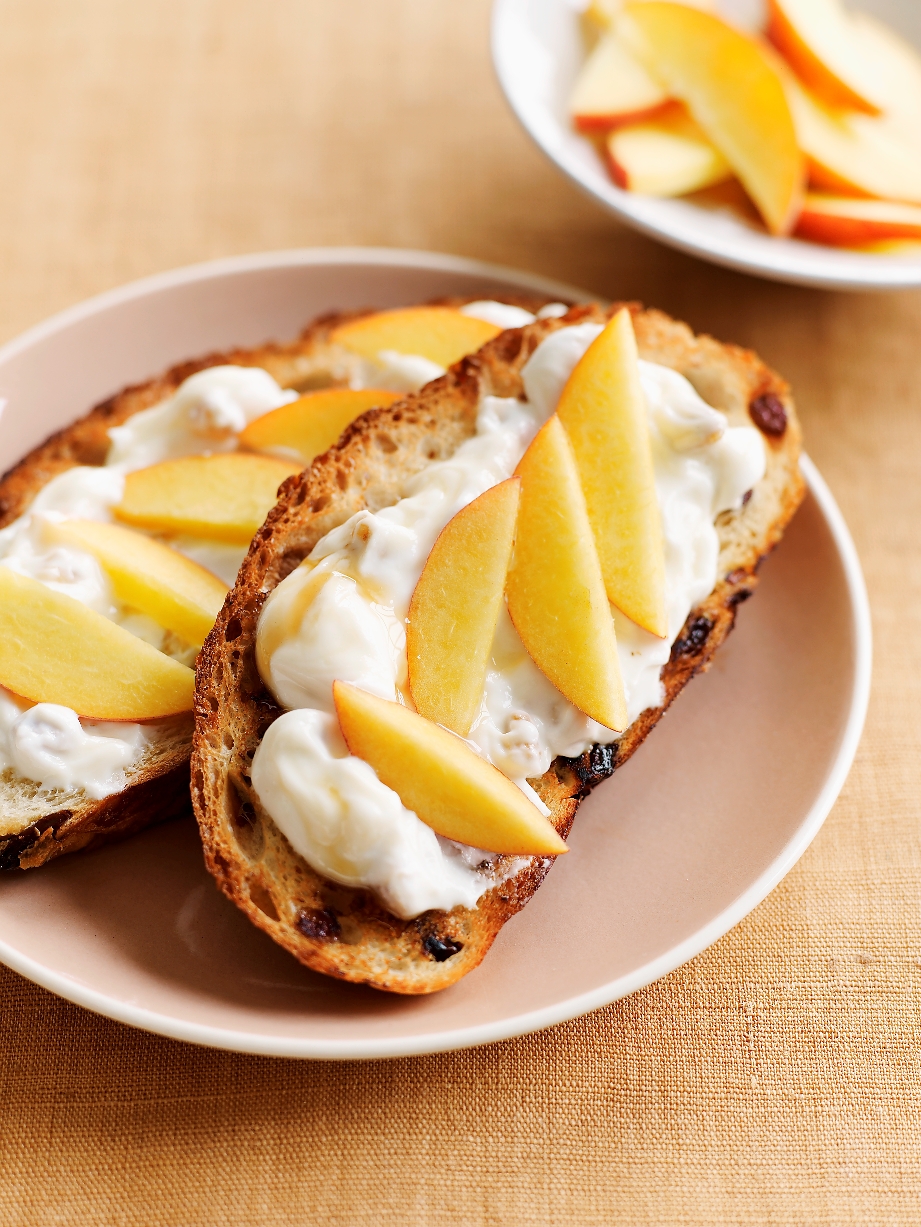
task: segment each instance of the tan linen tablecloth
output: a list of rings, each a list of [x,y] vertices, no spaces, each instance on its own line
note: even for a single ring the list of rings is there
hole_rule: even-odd
[[[862,555],[874,611],[876,667],[868,727],[847,787],[815,844],[783,884],[737,929],[686,967],[612,1007],[530,1038],[469,1052],[372,1064],[309,1064],[203,1050],[137,1032],[64,1003],[7,971],[0,971],[0,1216],[3,1225],[420,1224],[917,1224],[921,1218],[921,664],[921,295],[855,296],[781,287],[712,268],[627,232],[580,196],[533,149],[504,106],[488,62],[488,0],[156,0],[0,0],[0,340],[85,296],[146,273],[228,253],[313,244],[388,244],[437,249],[504,262],[579,283],[603,295],[639,297],[723,338],[751,345],[794,382],[811,452],[837,495]]]

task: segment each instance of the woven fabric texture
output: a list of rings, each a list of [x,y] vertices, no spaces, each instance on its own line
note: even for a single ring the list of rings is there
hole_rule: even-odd
[[[623,1002],[539,1035],[466,1053],[371,1064],[309,1064],[201,1050],[134,1031],[62,1002],[8,971],[0,971],[0,1223],[14,1227],[93,1223],[145,1227],[212,1227],[217,1224],[456,1225],[899,1225],[921,1221],[921,589],[921,294],[835,295],[764,283],[699,263],[624,230],[576,193],[533,149],[504,106],[488,62],[488,0],[161,0],[153,6],[109,0],[0,0],[0,339],[83,297],[145,273],[232,252],[328,243],[410,245],[496,260],[576,282],[602,295],[640,298],[722,338],[753,346],[794,384],[811,452],[839,500],[864,563],[874,614],[876,663],[868,728],[846,789],[814,845],[788,878],[743,924],[689,965]]]

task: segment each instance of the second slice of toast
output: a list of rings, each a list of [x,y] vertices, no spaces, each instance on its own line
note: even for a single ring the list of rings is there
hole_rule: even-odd
[[[189,813],[189,759],[192,737],[192,714],[155,724],[140,759],[129,769],[125,788],[97,801],[79,789],[46,789],[9,771],[0,774],[0,870],[36,868],[61,855],[127,835],[154,823]],[[78,465],[104,465],[110,446],[109,430],[172,396],[186,379],[202,370],[225,364],[264,368],[282,387],[301,391],[349,383],[358,360],[333,338],[334,330],[342,324],[374,312],[369,308],[359,311],[331,313],[312,321],[294,341],[213,353],[172,367],[160,376],[121,391],[32,450],[0,479],[0,530],[7,527],[27,510],[37,495],[54,477]],[[546,297],[498,295],[500,301],[535,312],[549,301]],[[463,306],[470,298],[439,299],[439,305]]]

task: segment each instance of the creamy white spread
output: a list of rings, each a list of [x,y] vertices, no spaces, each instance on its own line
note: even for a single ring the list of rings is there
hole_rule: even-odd
[[[374,890],[390,910],[408,917],[429,909],[462,905],[474,907],[482,892],[482,875],[475,870],[478,862],[491,859],[488,854],[440,838],[403,805],[395,791],[382,786],[372,767],[348,753],[335,716],[312,707],[290,712],[270,726],[253,762],[252,778],[259,797],[271,796],[271,816],[286,834],[309,863],[340,883]]]
[[[433,463],[405,483],[402,500],[378,512],[361,511],[320,540],[307,561],[273,590],[260,617],[256,655],[264,681],[287,710],[270,728],[253,758],[252,777],[259,799],[298,852],[322,874],[341,883],[373,888],[393,913],[407,918],[427,909],[469,905],[496,882],[490,858],[439,839],[369,769],[346,753],[333,717],[332,681],[349,681],[383,697],[409,702],[406,686],[405,623],[410,597],[436,537],[454,514],[488,488],[511,475],[531,439],[556,406],[564,384],[601,326],[586,323],[561,330],[545,339],[522,370],[526,400],[485,397],[479,408],[476,433],[448,460]],[[706,404],[681,374],[643,361],[641,377],[648,408],[657,493],[664,531],[669,636],[660,640],[613,611],[630,721],[662,700],[661,669],[692,607],[710,593],[717,579],[719,543],[714,521],[722,511],[736,508],[765,472],[765,451],[760,434],[752,427],[729,427],[724,416]],[[536,800],[525,779],[542,774],[557,755],[574,756],[617,737],[572,706],[535,667],[505,612],[501,613],[480,711],[468,739],[472,746]]]
[[[105,572],[91,553],[50,540],[49,524],[66,519],[113,520],[112,508],[122,500],[125,474],[169,459],[236,450],[238,434],[254,419],[297,398],[298,393],[283,388],[262,368],[225,365],[208,368],[187,378],[172,396],[109,430],[111,446],[104,465],[72,467],[51,480],[37,495],[26,513],[0,532],[0,563],[84,603],[159,649],[192,664],[195,652],[176,641],[153,620],[118,603]],[[79,719],[73,710],[49,703],[30,706],[0,687],[0,774],[8,770],[45,788],[82,789],[95,800],[118,791],[125,785],[125,773],[140,757],[148,740],[141,724],[105,724]],[[420,356],[384,353],[353,384],[413,391],[444,371]],[[248,547],[182,536],[171,539],[170,544],[232,586]]]
[[[538,319],[557,318],[566,314],[569,309],[568,304],[557,302],[548,303],[534,315],[522,308],[513,305],[487,300],[477,300],[460,308],[461,313],[493,324],[503,329],[522,327]]]
[[[221,365],[192,375],[169,399],[134,416],[109,432],[113,442],[104,465],[72,467],[55,477],[39,492],[26,513],[0,532],[0,562],[70,595],[110,618],[121,620],[107,579],[92,554],[49,540],[48,527],[51,522],[69,519],[112,520],[112,508],[122,500],[125,474],[171,458],[236,449],[236,435],[249,421],[295,398],[295,393],[282,389],[265,370]],[[246,551],[245,547],[179,539],[172,543],[232,584]]]
[[[479,319],[503,329],[508,329],[522,327],[534,321],[535,316],[523,309],[513,305],[483,300],[478,300],[460,308],[461,313],[469,317]],[[566,309],[564,305],[564,314]]]
[[[43,789],[81,790],[92,799],[100,799],[122,790],[127,782],[126,770],[134,764],[146,745],[145,731],[139,724],[81,721],[72,709],[52,703],[29,704],[0,688],[0,767],[13,770],[17,777],[39,782]]]
[[[183,456],[237,450],[237,435],[252,421],[269,411],[297,399],[297,392],[281,388],[268,372],[260,368],[224,365],[205,369],[186,379],[175,394],[160,404],[132,416],[123,424],[108,431],[112,444],[105,464],[127,472]]]
[[[349,384],[354,388],[374,388],[400,392],[412,392],[444,374],[446,368],[420,355],[410,355],[391,350],[381,350],[374,359],[364,359],[357,363]]]
[[[77,600],[155,646],[191,665],[195,653],[146,616],[119,603],[109,580],[93,554],[53,541],[49,529],[53,523],[68,519],[113,520],[112,508],[121,501],[126,473],[169,458],[235,449],[237,432],[256,417],[295,398],[296,394],[282,388],[262,369],[222,366],[199,372],[184,382],[174,395],[110,431],[112,443],[105,465],[72,467],[51,480],[37,495],[26,513],[0,532],[0,563]],[[126,785],[126,771],[139,760],[148,742],[143,725],[127,723],[103,723],[80,719],[73,710],[56,704],[29,704],[0,687],[0,770],[37,783],[44,789],[79,789],[95,800],[119,791]],[[171,543],[232,585],[246,548],[182,538]]]

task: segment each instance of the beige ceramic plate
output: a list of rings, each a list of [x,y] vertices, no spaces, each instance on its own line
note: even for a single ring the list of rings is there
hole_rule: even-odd
[[[237,1050],[297,1057],[375,1057],[464,1047],[525,1033],[603,1005],[652,981],[712,943],[760,901],[801,855],[829,811],[852,761],[865,712],[870,668],[870,629],[863,581],[847,530],[823,481],[807,463],[810,493],[781,547],[765,566],[762,585],[709,674],[694,681],[634,760],[590,797],[580,812],[567,855],[526,910],[504,929],[483,966],[454,988],[429,998],[403,999],[331,981],[301,968],[221,897],[206,873],[192,820],[154,829],[118,846],[63,859],[40,871],[0,875],[0,959],[25,976],[73,1001],[124,1022],[181,1039]],[[584,297],[577,291],[519,273],[443,256],[353,249],[298,252],[223,261],[140,282],[60,315],[0,351],[0,438],[4,467],[50,432],[123,385],[209,349],[291,336],[314,314],[333,308],[401,304],[449,293],[487,295],[505,287]]]

